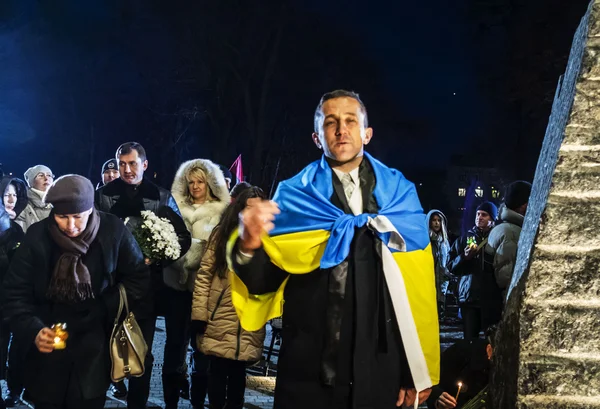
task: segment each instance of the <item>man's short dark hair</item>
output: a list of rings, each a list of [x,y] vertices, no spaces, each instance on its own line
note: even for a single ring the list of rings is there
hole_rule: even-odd
[[[368,119],[366,107],[359,95],[359,94],[353,91],[349,91],[340,89],[326,93],[322,96],[320,101],[315,111],[314,118],[314,132],[317,133],[319,132],[319,120],[322,115],[322,107],[325,102],[331,99],[340,98],[350,98],[354,99],[359,102],[361,110],[364,116],[364,128],[368,127]]]
[[[142,145],[136,142],[128,142],[123,144],[117,149],[116,154],[116,159],[119,160],[119,156],[129,154],[135,150],[143,163],[147,159],[146,152]]]

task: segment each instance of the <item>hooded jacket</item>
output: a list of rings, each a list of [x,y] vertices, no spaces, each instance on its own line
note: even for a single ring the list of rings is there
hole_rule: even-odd
[[[16,188],[17,197],[17,201],[14,210],[16,214],[16,221],[26,207],[28,203],[27,191],[27,187],[24,181],[18,178],[14,178],[9,176],[4,176],[0,181],[0,191],[3,196],[11,182]]]
[[[524,216],[504,206],[501,211],[500,215],[501,223],[493,229],[488,238],[488,246],[492,251],[494,259],[493,263],[494,267],[494,272],[497,284],[504,294],[511,281],[517,255],[518,243],[524,219]]]
[[[429,212],[426,217],[426,224],[429,231],[429,235],[431,243],[434,262],[437,297],[438,302],[443,302],[445,298],[445,294],[442,291],[442,286],[444,282],[448,280],[449,273],[447,267],[449,259],[450,246],[448,238],[447,225],[447,218],[441,211],[434,209]],[[440,216],[442,221],[441,231],[439,234],[430,229],[430,223],[431,217],[436,214]]]
[[[219,221],[222,213],[230,202],[230,197],[223,174],[218,165],[206,159],[195,159],[183,163],[179,168],[175,176],[171,192],[180,210],[183,219],[192,237],[192,243],[190,249],[181,259],[164,269],[164,281],[166,285],[176,290],[193,292],[196,277],[205,248],[206,243],[212,231]],[[218,200],[208,201],[200,205],[193,205],[188,199],[188,184],[186,175],[192,167],[198,167],[203,170],[207,177],[207,184],[213,195]]]
[[[46,204],[43,200],[43,196],[39,193],[31,188],[29,188],[26,193],[28,202],[21,214],[17,217],[16,221],[22,228],[24,232],[27,232],[28,228],[33,224],[45,219],[49,216],[52,209],[52,204]]]

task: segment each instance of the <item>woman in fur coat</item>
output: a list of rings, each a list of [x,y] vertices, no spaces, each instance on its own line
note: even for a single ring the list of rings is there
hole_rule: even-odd
[[[230,201],[230,197],[223,174],[218,165],[206,159],[195,159],[183,163],[177,172],[172,187],[171,192],[176,201],[186,225],[192,236],[192,244],[186,255],[164,270],[165,294],[171,302],[167,303],[169,310],[165,313],[166,325],[181,327],[180,335],[175,339],[167,339],[167,343],[180,343],[180,348],[172,348],[164,350],[180,351],[179,361],[181,365],[170,373],[163,371],[163,385],[166,408],[176,408],[180,389],[185,393],[187,389],[185,357],[190,336],[190,328],[192,297],[196,277],[208,238]],[[195,342],[191,344],[194,349],[191,379],[191,401],[194,408],[202,408],[206,397],[208,360],[196,347]]]

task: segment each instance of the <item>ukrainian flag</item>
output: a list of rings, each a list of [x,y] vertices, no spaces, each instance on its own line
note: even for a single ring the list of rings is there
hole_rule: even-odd
[[[416,388],[420,391],[439,383],[439,333],[433,260],[425,218],[414,186],[399,171],[387,167],[365,152],[366,158],[372,165],[376,180],[376,185],[373,193],[380,209],[378,214],[347,215],[328,200],[333,195],[332,170],[324,158],[309,165],[296,176],[280,184],[274,198],[281,211],[275,221],[275,228],[270,235],[263,236],[263,247],[273,263],[291,274],[307,274],[318,268],[330,268],[339,264],[347,258],[356,228],[368,225],[382,241],[382,256],[385,276]],[[276,293],[251,295],[241,280],[232,272],[232,298],[243,328],[252,331],[262,328],[269,319],[281,316],[283,312],[283,296],[287,278]],[[235,232],[230,241],[230,249],[238,236]]]

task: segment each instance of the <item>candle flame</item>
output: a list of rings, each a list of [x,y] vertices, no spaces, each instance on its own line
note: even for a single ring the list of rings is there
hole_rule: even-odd
[[[60,342],[61,340],[61,338],[60,337],[56,337],[55,336],[54,341],[55,344]]]
[[[462,387],[462,382],[458,382],[458,386],[461,387]]]

